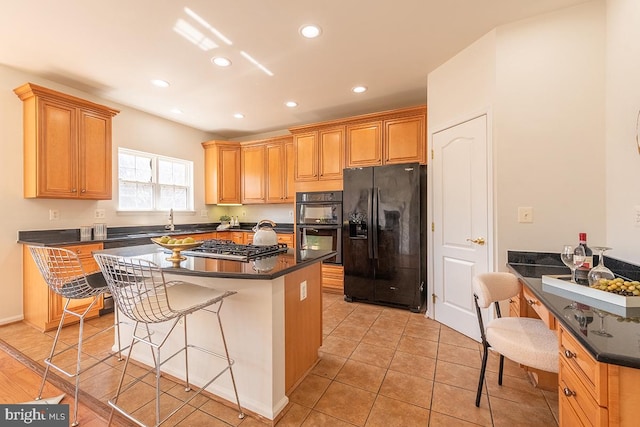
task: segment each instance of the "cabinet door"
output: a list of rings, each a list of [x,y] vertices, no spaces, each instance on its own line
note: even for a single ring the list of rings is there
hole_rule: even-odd
[[[242,165],[241,174],[242,192],[241,190],[242,199],[242,203],[248,204],[265,203],[265,145],[257,145],[255,146],[248,146],[242,147],[241,163]]]
[[[285,167],[284,174],[285,172],[284,181],[285,185],[284,190],[284,196],[283,201],[286,203],[295,203],[295,188],[294,181],[295,159],[295,150],[294,145],[292,139],[284,144]]]
[[[86,199],[112,199],[112,166],[111,131],[111,117],[84,110],[79,110],[78,118],[79,140],[78,148],[79,156],[78,168],[79,172],[78,178],[79,182],[78,197]]]
[[[384,139],[384,163],[391,164],[418,162],[424,164],[426,163],[426,153],[425,120],[424,116],[409,117],[387,120],[385,122]]]
[[[342,179],[343,175],[344,161],[344,127],[338,127],[340,128],[321,130],[318,132],[319,138],[319,180]]]
[[[318,179],[318,147],[317,132],[309,132],[306,133],[294,135],[295,155],[295,181],[313,181]]]
[[[217,187],[218,195],[217,199],[214,203],[233,203],[237,204],[241,203],[240,179],[241,159],[240,147],[218,146],[218,154],[217,171],[212,171],[217,174]]]
[[[266,163],[267,167],[266,192],[266,203],[283,203],[285,195],[285,182],[283,173],[286,165],[284,147],[282,143],[272,143],[266,145]]]
[[[72,106],[46,99],[41,99],[39,103],[39,109],[36,165],[37,169],[37,189],[34,197],[68,198],[77,196],[77,163],[78,159],[77,146],[77,120],[76,109]]]
[[[382,140],[381,136],[382,122],[380,121],[366,123],[347,126],[346,149],[346,168],[356,167],[373,166],[382,165]]]

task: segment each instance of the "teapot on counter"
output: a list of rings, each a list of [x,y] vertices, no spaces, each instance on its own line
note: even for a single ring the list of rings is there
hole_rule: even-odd
[[[254,234],[253,241],[253,245],[260,246],[266,246],[275,245],[278,243],[277,239],[277,235],[273,229],[276,225],[276,223],[270,220],[260,220],[253,228]]]

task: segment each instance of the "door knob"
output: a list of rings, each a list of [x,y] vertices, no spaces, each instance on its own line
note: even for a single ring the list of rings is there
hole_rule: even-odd
[[[476,239],[466,239],[466,240],[479,245],[484,245],[485,243],[485,239],[481,237],[480,237]]]

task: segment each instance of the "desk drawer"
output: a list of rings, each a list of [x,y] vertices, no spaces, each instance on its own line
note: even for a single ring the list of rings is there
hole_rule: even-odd
[[[522,292],[525,305],[526,304],[535,312],[540,319],[542,319],[549,329],[555,330],[557,328],[556,323],[556,319],[549,311],[534,295],[527,286],[522,286]],[[529,314],[532,315],[533,314],[529,310]]]
[[[561,421],[563,426],[573,424],[575,425],[608,426],[608,410],[598,405],[596,401],[588,390],[589,385],[582,382],[566,361],[561,358],[559,372],[559,406],[561,410]],[[579,422],[571,423],[570,420]]]
[[[600,406],[607,406],[607,365],[603,363],[599,363],[566,331],[560,326],[560,344],[559,348],[560,352],[560,362],[571,368],[577,377]]]

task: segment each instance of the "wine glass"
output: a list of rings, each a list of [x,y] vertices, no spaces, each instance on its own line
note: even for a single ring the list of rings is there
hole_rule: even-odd
[[[598,265],[590,270],[588,274],[588,281],[590,286],[600,281],[600,279],[608,279],[610,280],[615,278],[614,274],[611,270],[604,266],[604,252],[612,248],[600,246],[598,246],[591,248],[599,252],[599,261]]]
[[[570,268],[571,272],[571,282],[576,284],[575,277],[575,273],[576,269],[583,265],[586,259],[586,255],[584,247],[580,246],[564,245],[563,249],[561,253],[561,258],[563,262],[566,266]]]
[[[596,313],[599,316],[600,320],[600,329],[598,330],[591,330],[591,332],[597,335],[605,337],[613,337],[613,335],[609,333],[605,330],[604,323],[604,317],[608,315],[608,313],[599,309],[592,307],[592,311]]]

